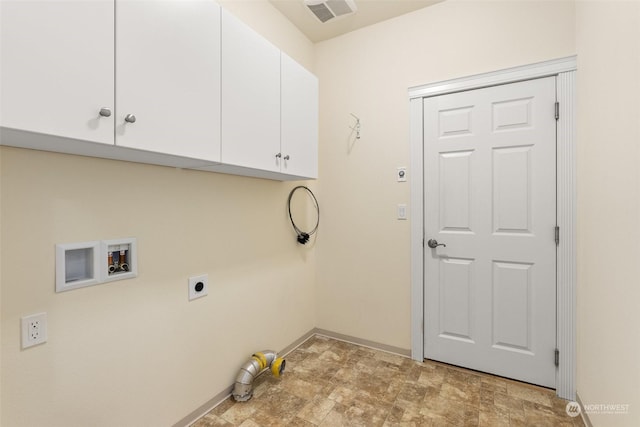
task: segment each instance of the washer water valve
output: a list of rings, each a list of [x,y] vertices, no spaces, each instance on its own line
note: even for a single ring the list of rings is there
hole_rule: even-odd
[[[101,268],[103,277],[102,281],[106,282],[120,280],[137,277],[137,242],[135,238],[122,238],[102,241]]]
[[[130,271],[129,254],[129,245],[119,245],[109,246],[108,251],[108,274],[111,275]]]

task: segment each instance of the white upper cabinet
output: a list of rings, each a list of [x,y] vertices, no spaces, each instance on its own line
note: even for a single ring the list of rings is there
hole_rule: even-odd
[[[212,0],[40,0],[0,0],[0,145],[13,146],[146,163],[214,171],[280,180],[317,178],[318,98],[318,79]]]
[[[281,65],[281,172],[291,175],[310,178],[317,178],[318,168],[318,110],[319,102],[317,77],[282,52]]]
[[[220,158],[220,8],[214,1],[138,1],[118,0],[66,1],[6,1],[2,0],[2,127],[113,145],[198,160],[197,165],[218,162]],[[95,154],[154,163],[159,158],[132,152],[103,151]],[[74,152],[67,143],[44,142],[38,143],[27,142],[28,147]],[[76,145],[79,154],[91,154],[90,149]],[[173,164],[165,157],[162,164]]]
[[[114,6],[113,0],[103,1],[4,1],[0,2],[0,100],[0,125],[5,128],[27,131],[113,145],[114,121]],[[104,116],[99,115],[102,108]]]
[[[283,179],[317,178],[318,102],[318,82],[316,77],[232,15],[223,10],[222,17],[222,151],[221,162],[226,166],[222,168],[225,172],[249,174],[253,176],[273,177],[278,176]],[[253,169],[249,171],[233,167],[241,167]]]
[[[275,172],[280,172],[279,158],[280,150],[280,51],[274,46],[228,12],[222,11],[222,163]]]
[[[116,106],[115,123],[116,145],[215,162],[220,161],[220,6],[213,1],[116,1]]]

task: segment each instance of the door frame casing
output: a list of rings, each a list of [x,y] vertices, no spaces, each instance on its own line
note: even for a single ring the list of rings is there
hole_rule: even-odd
[[[556,370],[556,393],[559,397],[574,401],[576,397],[576,185],[575,99],[576,83],[576,56],[562,58],[409,88],[410,116],[410,158],[411,206],[411,355],[414,360],[424,360],[424,215],[423,98],[441,95],[550,76],[556,76],[556,99],[559,103],[559,119],[557,123],[556,150],[556,164],[557,224],[560,230],[556,259],[556,339],[559,352],[559,364]],[[549,363],[553,363],[552,354]]]

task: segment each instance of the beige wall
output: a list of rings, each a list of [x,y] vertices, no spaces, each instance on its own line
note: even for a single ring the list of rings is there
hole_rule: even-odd
[[[318,327],[406,349],[410,348],[410,252],[409,221],[396,221],[396,204],[409,202],[409,183],[397,183],[395,179],[396,167],[409,165],[409,136],[408,87],[571,55],[575,52],[574,4],[570,2],[480,2],[448,1],[425,9],[318,44],[316,48],[316,71],[320,80],[320,183],[323,212],[322,232],[318,240]],[[361,118],[362,138],[355,142],[348,126],[353,124],[351,111]]]
[[[1,341],[2,426],[165,426],[175,423],[233,383],[237,370],[253,352],[264,349],[281,350],[315,326],[315,249],[297,246],[286,212],[286,197],[295,184],[2,147],[0,151],[1,207]],[[54,293],[54,244],[135,236],[138,240],[139,277],[58,294]],[[314,47],[291,25],[286,26],[266,12],[259,32],[278,40],[279,47],[311,68]],[[48,343],[25,350],[20,350],[20,317],[42,311],[48,313]],[[190,303],[187,299],[187,277],[208,272],[210,295]],[[242,3],[233,8],[238,15],[247,16],[268,10],[263,2]]]
[[[629,404],[630,415],[589,414],[595,426],[640,426],[640,274],[640,103],[640,1],[627,2],[577,2],[578,101],[578,268],[578,393],[584,404]]]
[[[313,73],[314,55],[313,43],[308,39],[283,15],[266,0],[218,0],[218,3],[263,36],[273,44]]]
[[[2,343],[3,422],[5,426],[138,425],[171,425],[233,383],[238,367],[255,351],[267,348],[281,349],[314,327],[314,251],[297,247],[285,211],[286,196],[293,184],[8,148],[2,148],[3,250]],[[139,278],[54,294],[54,244],[131,236],[138,238]],[[42,311],[49,315],[49,341],[44,345],[20,351],[19,320],[21,316]],[[187,277],[209,273],[209,296],[192,302],[187,302]]]

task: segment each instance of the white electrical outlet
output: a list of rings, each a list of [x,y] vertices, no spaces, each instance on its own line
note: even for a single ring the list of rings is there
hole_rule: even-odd
[[[47,341],[47,317],[46,313],[40,313],[27,316],[21,318],[22,324],[22,348],[24,349]]]
[[[188,290],[189,300],[191,300],[206,296],[208,293],[208,275],[204,275],[189,277],[188,284]]]

